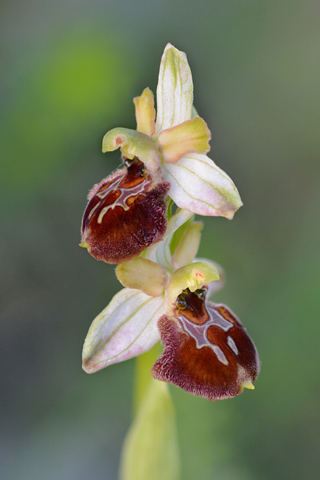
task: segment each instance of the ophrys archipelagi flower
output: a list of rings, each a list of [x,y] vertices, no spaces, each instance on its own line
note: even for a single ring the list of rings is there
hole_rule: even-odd
[[[207,298],[222,286],[221,269],[210,261],[195,258],[199,246],[202,224],[193,220],[194,214],[226,217],[230,220],[242,203],[234,182],[206,154],[209,150],[210,132],[204,120],[196,114],[193,104],[193,86],[190,68],[185,54],[168,44],[165,49],[161,61],[157,91],[157,115],[151,90],[146,87],[141,96],[134,99],[138,129],[113,128],[103,138],[103,152],[120,149],[123,167],[95,186],[90,193],[82,224],[82,245],[98,260],[118,264],[115,274],[124,287],[93,322],[86,338],[83,351],[83,367],[86,372],[92,373],[112,364],[131,358],[147,351],[160,340],[164,345],[164,351],[153,366],[151,373],[156,379],[171,383],[191,393],[213,400],[235,396],[242,392],[244,388],[252,388],[259,371],[259,360],[255,346],[240,322],[227,306],[210,302]]]
[[[194,116],[193,99],[193,87],[191,71],[185,54],[168,44],[165,49],[161,61],[157,91],[157,117],[155,111],[153,94],[149,88],[145,89],[140,97],[134,99],[137,123],[137,131],[124,128],[114,128],[106,134],[103,140],[103,151],[108,152],[120,148],[124,167],[105,179],[94,187],[89,194],[89,201],[83,217],[82,228],[82,244],[96,259],[111,263],[121,263],[141,254],[147,247],[161,240],[166,229],[166,201],[167,195],[178,207],[200,215],[222,216],[231,219],[236,211],[242,204],[239,194],[233,182],[206,154],[209,149],[210,132],[204,120],[198,116]]]

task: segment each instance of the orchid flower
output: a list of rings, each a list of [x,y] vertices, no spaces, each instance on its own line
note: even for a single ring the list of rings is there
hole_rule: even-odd
[[[111,364],[126,360],[147,351],[161,339],[165,346],[164,351],[153,367],[151,373],[157,380],[163,380],[178,386],[192,393],[214,400],[236,395],[242,392],[244,388],[252,388],[259,370],[259,362],[257,353],[253,343],[241,324],[227,306],[206,301],[206,297],[220,289],[223,283],[220,279],[222,269],[207,260],[198,261],[193,259],[197,252],[200,241],[201,222],[186,222],[183,226],[184,231],[173,254],[168,254],[171,266],[164,267],[144,257],[138,257],[117,267],[116,272],[119,281],[125,286],[93,322],[86,338],[83,350],[83,368],[88,373],[93,373]],[[170,239],[173,244],[176,230],[172,234],[168,233],[157,249],[164,249]],[[181,222],[186,216],[179,214]],[[175,220],[175,228],[180,223]]]
[[[146,87],[141,96],[134,99],[138,131],[122,128],[114,128],[106,134],[103,140],[103,152],[120,149],[124,166],[91,189],[82,224],[82,244],[96,259],[117,264],[116,275],[123,287],[92,323],[85,341],[83,351],[83,368],[88,374],[149,351],[160,339],[165,349],[150,371],[155,379],[171,383],[189,392],[213,400],[235,396],[247,388],[251,389],[259,371],[259,358],[253,343],[240,322],[227,306],[211,302],[207,299],[224,284],[222,269],[209,260],[195,258],[199,247],[202,223],[193,221],[194,214],[226,217],[230,220],[242,203],[234,182],[206,154],[209,149],[210,132],[204,120],[194,113],[192,76],[185,54],[168,44],[165,49],[161,61],[157,91],[157,116],[152,91]],[[173,215],[171,210],[174,203],[178,207]]]
[[[166,229],[166,199],[170,198],[178,207],[200,215],[223,216],[231,220],[235,212],[242,204],[238,191],[231,179],[206,154],[209,150],[210,132],[204,120],[198,116],[194,116],[193,99],[193,85],[191,71],[185,54],[168,44],[165,49],[161,61],[157,91],[157,118],[155,113],[153,93],[146,87],[141,96],[134,99],[137,123],[137,131],[124,128],[114,128],[105,135],[103,141],[103,152],[112,151],[120,148],[125,167],[119,170],[95,186],[89,194],[89,201],[83,217],[81,246],[85,247],[96,259],[118,264],[140,255],[146,248],[162,239]]]

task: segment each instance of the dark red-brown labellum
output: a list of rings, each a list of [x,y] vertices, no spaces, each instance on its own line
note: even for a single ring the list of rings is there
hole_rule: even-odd
[[[162,342],[164,343],[164,351],[154,365],[151,372],[154,378],[171,383],[193,394],[208,398],[212,401],[235,396],[242,392],[244,384],[254,382],[259,372],[259,359],[255,346],[240,322],[227,306],[204,301],[203,290],[192,293],[187,289],[178,297],[173,316],[163,315],[158,322]]]
[[[168,182],[155,183],[150,174],[146,172],[144,164],[137,157],[127,163],[127,167],[116,172],[104,180],[93,189],[82,220],[82,242],[86,242],[89,253],[97,259],[113,264],[118,264],[131,259],[138,255],[150,245],[161,240],[166,229],[165,208],[165,197],[170,187]]]

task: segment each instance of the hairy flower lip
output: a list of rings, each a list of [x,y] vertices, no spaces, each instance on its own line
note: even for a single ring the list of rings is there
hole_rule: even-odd
[[[259,372],[260,366],[259,358],[254,344],[241,323],[227,306],[206,301],[195,293],[186,291],[176,303],[176,308],[172,309],[171,315],[167,313],[158,320],[158,326],[164,347],[163,352],[152,368],[151,373],[154,378],[161,381],[165,381],[181,388],[192,394],[201,396],[212,401],[236,396],[243,392],[244,388],[252,389]]]
[[[138,255],[149,246],[156,242],[161,241],[166,229],[165,206],[165,198],[170,186],[166,181],[155,182],[151,173],[145,170],[144,163],[135,157],[127,168],[119,170],[94,187],[89,194],[89,202],[85,210],[82,223],[82,245],[86,245],[89,253],[97,259],[113,264],[118,264],[130,260]]]

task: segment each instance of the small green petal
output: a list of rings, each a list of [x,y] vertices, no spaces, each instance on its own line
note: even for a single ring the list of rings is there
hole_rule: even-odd
[[[192,292],[200,288],[204,285],[214,280],[219,280],[219,274],[217,268],[210,264],[203,262],[195,262],[176,270],[170,277],[166,290],[167,300],[172,304],[174,303],[181,292],[188,288]]]
[[[174,269],[178,269],[182,267],[191,263],[196,255],[199,247],[201,236],[201,231],[203,227],[203,222],[195,222],[187,227],[176,249],[172,258],[172,265]]]
[[[155,133],[155,118],[154,97],[152,92],[149,88],[145,88],[141,96],[134,98],[135,109],[137,124],[137,131],[145,134],[151,136]]]
[[[103,139],[102,148],[103,153],[116,150],[117,148],[121,148],[122,155],[126,158],[132,159],[137,156],[146,166],[151,172],[157,172],[160,168],[160,158],[154,142],[151,137],[135,130],[125,128],[117,127],[106,133]]]
[[[120,472],[120,480],[178,480],[180,471],[178,443],[174,407],[169,392],[167,383],[152,380],[148,391],[143,401],[136,417],[126,437],[122,453]]]
[[[131,288],[138,289],[144,292],[144,293],[153,297],[158,297],[163,293],[167,280],[165,269],[160,265],[150,260],[141,257],[137,257],[132,260],[118,265],[116,269],[116,275],[121,284],[126,287]]]
[[[195,117],[189,120],[172,128],[164,130],[159,134],[158,141],[159,148],[165,162],[168,163],[175,163],[184,156],[189,153],[199,153],[203,154],[207,153],[210,149],[209,143],[211,135],[206,123],[201,117]]]

